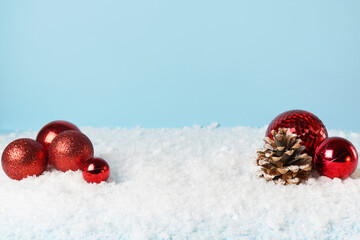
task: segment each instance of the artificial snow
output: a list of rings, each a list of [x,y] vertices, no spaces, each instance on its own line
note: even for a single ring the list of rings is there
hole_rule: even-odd
[[[0,239],[199,239],[360,239],[360,172],[358,168],[347,180],[333,179],[316,175],[305,184],[287,186],[277,185],[257,177],[254,162],[255,151],[262,146],[266,128],[250,128],[244,127],[226,128],[213,124],[208,127],[197,126],[180,129],[152,129],[136,128],[132,129],[80,128],[93,142],[96,156],[104,158],[110,164],[111,172],[109,180],[100,184],[88,184],[83,179],[80,171],[63,173],[50,168],[39,177],[29,177],[21,181],[11,180],[0,170]],[[0,155],[10,141],[22,137],[35,138],[37,131],[0,134]],[[331,130],[328,135],[346,137],[360,150],[360,133]]]

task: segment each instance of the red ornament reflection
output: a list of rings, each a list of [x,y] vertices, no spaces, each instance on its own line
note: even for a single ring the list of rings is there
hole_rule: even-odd
[[[83,176],[85,180],[89,183],[99,183],[107,180],[110,174],[110,168],[108,164],[104,159],[95,157],[90,159],[84,164],[83,171]]]
[[[56,121],[54,121],[47,124],[40,130],[36,138],[36,141],[40,143],[46,149],[47,153],[50,145],[54,138],[60,133],[64,131],[71,130],[75,130],[80,132],[79,128],[73,124],[69,122],[60,120]]]
[[[302,144],[306,147],[306,151],[309,155],[313,157],[316,149],[320,144],[323,141],[328,137],[328,134],[325,126],[319,118],[313,114],[309,112],[302,110],[292,110],[283,113],[279,115],[272,121],[268,127],[266,132],[266,136],[273,139],[271,132],[273,130],[278,130],[278,128],[288,128],[292,133],[297,134],[299,138],[303,141]]]
[[[354,146],[347,140],[343,138],[337,137],[331,137],[322,142],[316,151],[314,159],[315,169],[322,175],[332,178],[337,178],[344,179],[350,176],[354,172],[357,167],[358,161],[358,154]]]

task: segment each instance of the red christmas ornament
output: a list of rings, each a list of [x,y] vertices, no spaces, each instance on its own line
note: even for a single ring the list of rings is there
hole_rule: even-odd
[[[95,157],[90,159],[84,164],[83,171],[83,178],[89,183],[99,183],[107,180],[110,174],[110,168],[107,162],[104,160],[100,158]]]
[[[4,171],[11,179],[20,180],[28,176],[36,175],[37,176],[42,174],[46,170],[47,164],[47,160],[45,150],[42,145],[34,140],[27,138],[22,138],[14,141],[9,144],[5,149],[2,154],[2,166]]]
[[[357,167],[358,161],[358,154],[355,148],[352,143],[347,140],[343,138],[337,137],[330,137],[321,143],[319,147],[317,148],[314,159],[315,169],[322,175],[324,175],[330,178],[336,178],[345,179],[353,173]]]
[[[60,120],[56,121],[54,121],[47,124],[41,129],[37,135],[36,140],[37,141],[45,148],[47,153],[48,153],[49,149],[49,147],[54,138],[60,133],[64,131],[71,130],[75,130],[80,132],[79,128],[73,124],[69,122]]]
[[[89,138],[81,132],[73,130],[69,130],[61,133],[55,138],[50,145],[49,152],[49,159],[52,163],[55,168],[59,170],[64,172],[70,170],[75,171],[82,168],[84,163],[89,159],[93,157],[94,151],[93,146]]]
[[[328,137],[328,134],[325,126],[319,118],[313,114],[309,112],[301,110],[292,110],[283,113],[277,116],[270,124],[266,132],[266,136],[272,138],[273,137],[271,133],[272,130],[278,130],[278,128],[288,128],[292,133],[297,134],[299,138],[303,141],[302,143],[306,148],[305,152],[306,152],[313,157],[316,149],[320,144],[323,141]]]

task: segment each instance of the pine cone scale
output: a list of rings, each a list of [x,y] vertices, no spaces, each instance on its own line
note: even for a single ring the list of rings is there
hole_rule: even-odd
[[[269,181],[273,181],[279,184],[297,184],[308,179],[308,176],[312,168],[311,161],[311,157],[304,153],[305,147],[301,145],[301,141],[296,134],[293,134],[284,129],[279,128],[277,132],[274,129],[272,132],[274,141],[268,137],[264,138],[265,143],[263,149],[257,150],[257,159],[256,161],[257,165],[261,167],[259,176],[264,178]]]

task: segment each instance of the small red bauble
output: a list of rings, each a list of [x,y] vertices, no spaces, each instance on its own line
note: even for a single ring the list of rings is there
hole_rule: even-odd
[[[316,149],[320,144],[323,141],[328,137],[328,134],[325,126],[319,118],[313,114],[309,112],[302,110],[292,110],[283,113],[279,115],[272,121],[268,127],[266,132],[266,136],[272,138],[273,137],[271,133],[272,130],[278,130],[278,128],[288,128],[292,133],[297,134],[299,138],[303,141],[302,143],[306,148],[305,152],[306,152],[313,157]]]
[[[64,172],[70,170],[74,171],[82,169],[84,163],[89,159],[93,157],[94,151],[93,146],[89,138],[81,132],[73,130],[68,130],[70,131],[65,131],[59,134],[54,139],[50,145],[49,152],[49,159],[53,165],[56,169]]]
[[[330,137],[321,143],[319,147],[317,148],[314,159],[315,169],[322,175],[332,178],[336,178],[345,179],[353,173],[357,167],[358,161],[358,154],[355,148],[352,143],[347,140],[343,138],[337,137]]]
[[[20,180],[28,176],[36,175],[37,176],[42,174],[45,170],[47,166],[47,160],[45,150],[41,144],[34,140],[26,138],[22,138],[16,140],[12,142],[7,146],[3,152],[1,162],[2,160],[2,166],[4,171],[11,179]]]
[[[69,122],[60,120],[56,121],[54,121],[47,124],[41,129],[37,135],[36,140],[37,141],[45,148],[47,153],[48,153],[49,149],[49,147],[54,138],[60,133],[64,131],[71,130],[75,130],[80,132],[79,128],[73,124]]]
[[[83,178],[89,183],[99,183],[108,179],[110,172],[110,168],[107,162],[104,160],[100,158],[94,157],[89,160],[84,164],[83,171]]]

